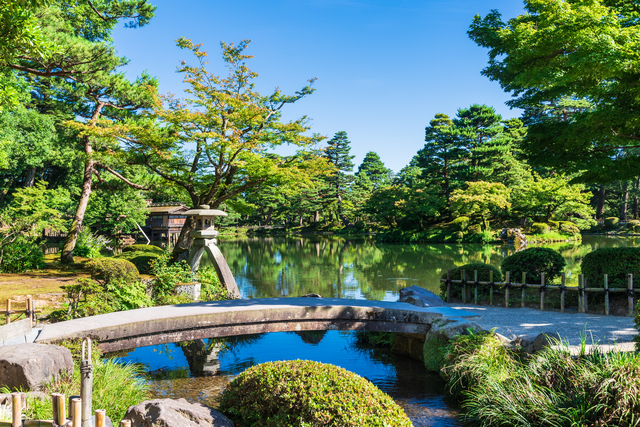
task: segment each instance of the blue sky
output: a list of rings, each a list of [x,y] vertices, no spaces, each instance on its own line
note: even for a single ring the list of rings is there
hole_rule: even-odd
[[[260,92],[267,93],[278,87],[287,93],[292,93],[304,86],[308,78],[317,78],[315,93],[284,110],[284,118],[290,120],[305,115],[312,119],[312,130],[330,138],[338,131],[346,131],[350,140],[356,169],[368,151],[376,151],[388,167],[398,172],[424,144],[424,129],[436,113],[455,115],[457,109],[476,103],[491,105],[505,117],[517,117],[520,113],[503,105],[510,97],[497,84],[480,75],[487,62],[487,51],[477,46],[467,37],[466,32],[475,14],[485,15],[492,9],[498,9],[506,19],[524,13],[520,0],[460,0],[456,1],[408,0],[226,0],[150,0],[157,8],[156,16],[149,25],[139,29],[117,28],[113,37],[119,53],[132,61],[125,69],[131,79],[145,69],[160,79],[160,91],[182,95],[182,76],[174,71],[180,60],[195,61],[188,51],[177,48],[174,40],[182,35],[202,44],[209,55],[209,70],[224,75],[226,71],[220,58],[220,41],[236,43],[243,39],[252,39],[247,53],[255,56],[247,65],[259,74],[256,85]]]

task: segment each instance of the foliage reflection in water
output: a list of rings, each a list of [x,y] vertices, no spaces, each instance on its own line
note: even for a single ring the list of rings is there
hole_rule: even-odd
[[[443,395],[444,384],[438,375],[427,373],[422,363],[400,356],[393,355],[389,351],[358,345],[352,332],[340,331],[318,331],[294,333],[273,333],[232,340],[228,347],[217,354],[220,372],[214,376],[201,376],[204,354],[196,355],[188,349],[194,343],[185,343],[146,347],[133,350],[125,356],[120,355],[120,360],[144,364],[150,373],[149,380],[155,397],[183,398],[216,407],[224,386],[238,374],[251,366],[268,361],[302,359],[334,364],[365,377],[391,396],[405,409],[415,427],[438,426],[462,426],[461,422],[457,420],[457,411],[445,402]],[[203,364],[212,364],[211,359]]]

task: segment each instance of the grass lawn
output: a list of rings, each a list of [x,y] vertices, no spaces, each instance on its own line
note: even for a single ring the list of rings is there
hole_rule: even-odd
[[[45,255],[46,266],[41,269],[18,274],[0,273],[0,310],[4,310],[6,306],[6,299],[12,299],[12,311],[24,309],[26,305],[26,297],[31,296],[36,302],[36,308],[43,309],[45,313],[59,306],[64,300],[64,291],[61,286],[70,284],[80,277],[90,277],[90,273],[84,265],[90,259],[74,256],[76,263],[72,265],[64,265],[59,262],[59,254]],[[0,324],[4,324],[4,319],[0,319]]]

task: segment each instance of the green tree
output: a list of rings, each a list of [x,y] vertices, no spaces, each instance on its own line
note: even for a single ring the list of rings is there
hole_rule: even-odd
[[[503,183],[493,183],[483,181],[469,182],[466,190],[455,190],[451,198],[453,208],[458,214],[474,217],[478,217],[482,222],[484,230],[489,230],[489,219],[501,211],[508,209],[512,205],[509,201],[511,191]]]
[[[345,131],[341,131],[336,133],[332,139],[328,141],[328,146],[325,153],[329,163],[334,167],[333,174],[326,179],[331,189],[331,197],[337,202],[337,214],[345,226],[350,223],[343,213],[343,203],[345,195],[349,190],[349,187],[353,180],[352,176],[346,174],[353,171],[353,164],[352,160],[355,156],[350,155],[350,142]]]
[[[597,223],[592,218],[595,210],[590,206],[591,192],[584,192],[584,184],[569,184],[569,179],[559,175],[543,178],[534,173],[532,178],[513,190],[512,199],[514,211],[519,212],[524,216],[529,216],[539,221],[545,222],[552,220],[572,221],[581,229],[589,228]]]
[[[367,152],[355,175],[358,177],[365,176],[371,184],[374,189],[390,184],[392,175],[392,171],[385,166],[377,153],[372,151]]]
[[[255,91],[253,81],[258,75],[248,68],[245,61],[250,57],[243,53],[249,42],[244,41],[237,45],[222,43],[223,58],[229,69],[229,77],[220,77],[205,69],[206,52],[189,40],[182,38],[178,40],[178,46],[193,51],[198,61],[197,67],[183,62],[180,68],[189,87],[186,91],[190,97],[183,100],[172,99],[167,97],[159,99],[146,123],[120,123],[116,121],[101,121],[98,126],[85,126],[86,131],[101,138],[109,138],[128,147],[132,161],[145,166],[171,184],[180,187],[187,194],[193,206],[205,204],[215,209],[260,185],[285,184],[303,186],[326,168],[325,160],[309,151],[322,138],[317,135],[307,136],[303,134],[309,129],[306,117],[286,123],[281,121],[281,110],[285,105],[293,103],[312,93],[311,82],[293,95],[285,95],[278,89],[267,96]],[[191,216],[185,223],[173,251],[177,257],[189,249],[192,239],[190,233],[196,225]],[[299,154],[284,157],[271,153],[270,149],[285,144],[291,144],[300,147]]]
[[[548,166],[570,173],[579,173],[578,179],[594,182],[636,177],[640,162],[640,125],[636,119],[640,89],[637,83],[640,73],[640,63],[636,53],[637,40],[640,35],[640,10],[635,2],[600,0],[524,0],[525,14],[504,22],[499,12],[494,10],[484,17],[476,16],[468,32],[469,36],[479,45],[489,49],[489,63],[482,73],[491,79],[499,82],[505,91],[513,93],[514,98],[508,105],[523,108],[531,108],[546,103],[556,104],[565,99],[590,101],[594,108],[578,108],[571,117],[561,112],[562,120],[546,120],[530,125],[527,138],[523,142],[523,149],[537,165]]]

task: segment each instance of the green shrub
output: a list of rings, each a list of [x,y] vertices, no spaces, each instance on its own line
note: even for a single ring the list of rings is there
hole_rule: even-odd
[[[359,231],[361,231],[365,229],[366,225],[364,221],[359,220],[354,223],[354,228]]]
[[[523,271],[527,273],[527,283],[541,283],[541,274],[544,273],[546,284],[551,283],[561,275],[566,264],[564,258],[556,251],[549,248],[537,247],[533,247],[516,253],[504,259],[501,265],[501,269],[504,275],[509,270],[513,282],[521,279]]]
[[[635,230],[635,227],[640,226],[640,220],[629,220],[628,222],[627,220],[626,228],[631,231]]]
[[[150,272],[156,277],[153,286],[153,298],[161,304],[167,304],[174,294],[175,286],[180,283],[194,283],[196,279],[191,271],[190,267],[184,260],[177,262],[172,261],[170,252],[166,251],[150,261]]]
[[[21,237],[12,242],[4,246],[0,249],[0,271],[7,273],[20,273],[35,269],[43,268],[45,265],[44,256],[40,248],[34,240]]]
[[[125,246],[121,249],[123,253],[128,252],[151,252],[160,254],[164,252],[164,250],[163,249],[153,245],[141,244],[135,244],[131,245]]]
[[[634,226],[633,231],[635,233],[640,233],[640,225],[636,225],[638,226]]]
[[[451,270],[451,280],[460,280],[462,270],[466,271],[465,272],[467,282],[473,282],[474,278],[474,271],[478,270],[478,281],[490,281],[490,272],[493,272],[493,282],[502,282],[502,274],[498,269],[490,265],[482,263],[472,263],[457,267]],[[451,299],[461,299],[462,295],[462,286],[459,284],[452,284],[451,289]],[[446,282],[440,282],[440,295],[443,300],[446,300],[447,290]],[[478,290],[478,296],[489,296],[489,287],[480,285],[479,285]],[[445,270],[440,278],[447,279],[447,273]]]
[[[411,426],[411,422],[402,409],[387,395],[367,380],[355,374],[335,366],[311,361],[294,360],[265,363],[249,368],[228,384],[222,396],[219,410],[233,420],[236,424],[244,427],[261,426],[266,427],[299,426]]]
[[[618,228],[620,222],[619,218],[615,217],[609,217],[605,219],[604,224],[606,230],[613,230],[617,228]]]
[[[534,234],[544,234],[550,231],[550,227],[548,224],[544,223],[533,223],[530,227],[531,233]]]
[[[562,222],[561,221],[557,221],[549,220],[548,223],[550,225],[551,229],[559,230]]]
[[[197,279],[201,285],[201,294],[200,299],[204,301],[215,301],[231,299],[231,297],[227,289],[221,283],[215,268],[211,267],[206,267],[200,269],[197,273]]]
[[[106,249],[111,240],[103,236],[91,232],[90,229],[85,227],[80,231],[72,255],[89,258],[96,258],[101,256],[101,250]],[[63,242],[62,242],[60,246],[62,250]]]
[[[121,280],[127,282],[132,282],[137,280],[139,276],[139,272],[134,264],[124,259],[108,258],[96,258],[88,262],[86,266],[91,272],[92,279],[96,280],[102,284],[106,284],[115,280]]]
[[[162,252],[148,251],[131,251],[123,252],[113,258],[126,260],[134,264],[138,269],[140,273],[145,274],[150,274],[150,263],[154,260],[161,256]],[[145,245],[139,245],[142,246],[147,246]]]
[[[559,231],[566,234],[572,234],[572,235],[576,234],[580,234],[580,229],[575,225],[571,223],[567,224],[563,223],[564,224],[560,224]]]
[[[465,216],[461,216],[454,219],[451,223],[455,230],[460,231],[465,231],[470,222],[470,218]]]
[[[625,288],[628,286],[627,281],[627,273],[633,274],[635,278],[640,277],[640,248],[623,247],[621,248],[604,248],[598,249],[584,256],[581,263],[581,270],[588,284],[588,287],[604,287],[604,274],[608,274],[608,284],[610,288]]]

